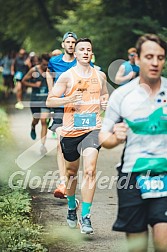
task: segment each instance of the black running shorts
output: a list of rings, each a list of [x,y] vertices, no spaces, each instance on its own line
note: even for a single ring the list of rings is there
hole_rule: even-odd
[[[81,151],[82,149],[82,151],[89,147],[91,147],[96,149],[99,151],[100,147],[101,149],[98,138],[99,130],[94,130],[82,135],[77,137],[62,137],[62,135],[60,141],[62,149],[62,150],[65,160],[72,162],[76,160],[80,157]]]
[[[128,233],[137,233],[147,231],[149,225],[154,226],[155,224],[164,222],[167,223],[167,197],[147,199],[142,199],[140,193],[140,189],[136,185],[136,176],[140,175],[137,173],[122,173],[119,169],[119,174],[117,186],[118,198],[118,212],[117,219],[113,226],[113,231],[120,231]]]

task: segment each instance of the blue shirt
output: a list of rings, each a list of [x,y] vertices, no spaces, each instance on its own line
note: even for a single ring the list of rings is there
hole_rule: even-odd
[[[136,73],[136,78],[139,74],[140,68],[138,68],[140,67],[134,64],[132,64],[128,61],[127,61],[122,64],[125,68],[125,71],[123,76],[125,76],[129,74],[129,73],[133,71],[134,72]],[[131,81],[129,80],[125,81],[120,84],[123,85]]]
[[[74,61],[69,62],[65,62],[63,59],[64,54],[59,54],[61,55],[51,57],[51,60],[50,58],[48,65],[48,70],[49,68],[50,72],[54,72],[56,75],[56,79],[55,77],[54,83],[56,83],[56,82],[62,73],[66,71],[75,65],[76,65],[76,59],[72,60]]]

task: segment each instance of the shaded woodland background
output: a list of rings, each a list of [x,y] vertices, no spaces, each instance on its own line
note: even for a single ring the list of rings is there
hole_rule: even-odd
[[[36,53],[49,52],[56,48],[61,48],[62,35],[67,31],[74,31],[80,37],[88,37],[93,40],[94,48],[94,52],[96,56],[96,64],[100,65],[106,71],[110,63],[114,60],[121,58],[127,59],[127,49],[135,44],[137,37],[144,33],[155,33],[160,35],[167,40],[167,1],[165,0],[114,0],[54,0],[0,0],[1,11],[0,20],[0,57],[10,50],[17,50],[22,46],[28,51],[35,51]]]

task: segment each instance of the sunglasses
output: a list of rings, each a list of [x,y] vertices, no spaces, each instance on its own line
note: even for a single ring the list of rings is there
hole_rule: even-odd
[[[134,57],[135,55],[136,54],[133,53],[129,54],[129,56]]]

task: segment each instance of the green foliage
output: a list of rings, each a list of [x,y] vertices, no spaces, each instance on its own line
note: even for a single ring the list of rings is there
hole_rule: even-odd
[[[163,70],[162,75],[167,78],[167,62],[166,62]]]
[[[42,238],[41,240],[42,227],[38,225],[32,223],[31,216],[31,199],[26,191],[20,189],[18,190],[12,190],[4,186],[0,188],[0,224],[1,228],[0,233],[0,251],[5,252],[23,252],[21,251],[28,252],[30,251],[35,252],[45,252],[49,251],[41,244]]]
[[[6,91],[6,87],[0,84],[0,97],[2,97],[3,96],[5,91]]]
[[[167,40],[167,21],[166,17],[167,1],[165,0],[154,1],[150,0],[138,0],[134,1],[130,0],[122,0],[118,1],[110,0],[96,0],[92,1],[84,0],[34,0],[25,1],[23,0],[8,0],[6,4],[0,0],[1,11],[0,20],[1,24],[0,31],[0,46],[3,53],[12,48],[23,46],[29,51],[35,51],[38,53],[50,51],[56,48],[60,48],[60,44],[62,40],[62,35],[68,31],[73,31],[77,33],[78,37],[88,37],[93,40],[94,52],[96,56],[96,64],[101,66],[106,73],[110,63],[117,59],[127,59],[127,49],[135,45],[138,36],[144,33],[155,33],[163,35]]]
[[[51,51],[54,47],[56,38],[59,34],[59,31],[54,28],[54,26],[57,21],[57,17],[64,16],[64,9],[68,9],[73,8],[74,4],[72,0],[47,0],[31,0],[27,1],[21,0],[9,0],[4,3],[4,1],[0,0],[1,11],[0,20],[1,25],[0,28],[0,45],[1,49],[4,53],[12,49],[18,50],[21,46],[25,46],[25,49],[29,51],[35,51],[39,53],[47,51]],[[27,37],[29,37],[28,48],[27,45]]]
[[[0,119],[1,117],[0,124],[0,148],[1,148],[8,144],[12,141],[12,137],[9,130],[9,124],[8,120],[7,115],[3,109],[1,107],[0,112]]]
[[[77,33],[78,37],[88,37],[93,40],[94,52],[96,56],[96,64],[101,66],[103,70],[107,72],[110,63],[117,59],[127,59],[127,51],[129,47],[133,47],[139,35],[146,33],[163,33],[163,29],[160,22],[166,23],[166,19],[158,18],[157,12],[162,12],[162,6],[166,5],[165,1],[160,1],[161,3],[157,5],[158,10],[153,8],[155,4],[151,1],[135,1],[135,9],[134,6],[134,1],[122,0],[116,2],[113,0],[100,0],[90,1],[85,0],[81,1],[74,1],[78,3],[77,8],[69,11],[65,11],[66,19],[60,17],[56,26],[57,29],[63,33],[68,30],[71,30]]]
[[[14,158],[11,149],[15,148],[11,134],[8,120],[7,115],[4,109],[0,109],[0,153],[1,159],[0,166],[0,252],[30,252],[28,251],[36,252],[45,252],[49,250],[45,249],[41,243],[42,241],[41,236],[43,231],[41,226],[33,224],[32,220],[31,203],[31,199],[28,193],[22,189],[12,190],[6,186],[9,177],[8,173],[14,172],[14,166],[13,162]],[[8,156],[6,159],[6,154]]]

